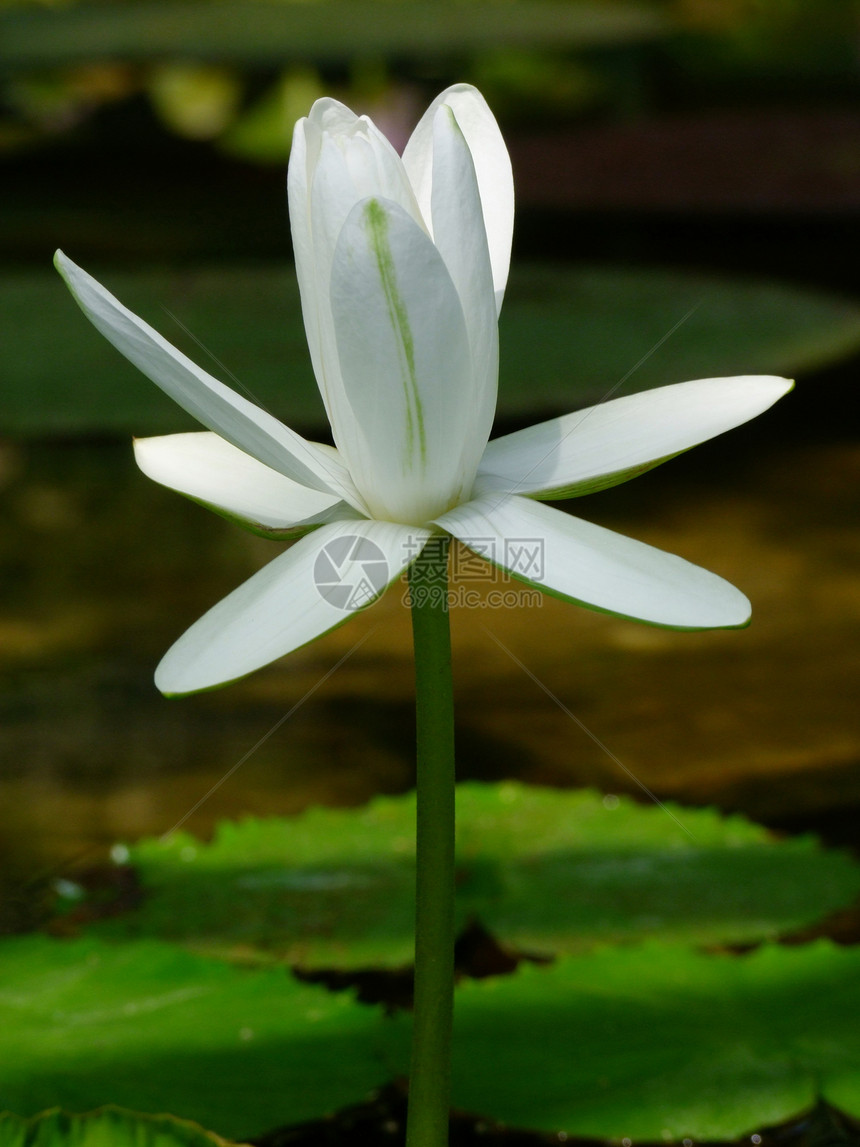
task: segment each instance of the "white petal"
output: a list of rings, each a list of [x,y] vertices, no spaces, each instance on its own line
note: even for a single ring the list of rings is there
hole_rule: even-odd
[[[337,231],[354,202],[372,195],[380,195],[398,202],[419,224],[424,225],[410,180],[400,157],[391,143],[367,116],[357,116],[348,107],[328,97],[315,102],[307,120],[318,127],[324,139],[333,144],[331,159],[337,151],[342,160],[343,168],[336,167],[336,174],[328,177],[331,182],[341,182],[348,187],[352,201],[345,204],[345,211],[341,218],[333,220],[332,227]],[[321,152],[318,163],[324,166],[326,161]],[[339,191],[335,190],[333,202],[337,202]]]
[[[403,153],[403,161],[415,191],[419,206],[425,218],[429,218],[433,183],[433,127],[436,111],[443,104],[452,109],[471,152],[477,175],[492,265],[498,311],[501,307],[509,269],[514,213],[514,191],[510,159],[497,123],[485,100],[475,88],[465,84],[457,84],[441,93],[432,103],[416,127]]]
[[[526,498],[487,496],[449,511],[438,519],[439,525],[520,580],[536,585],[549,593],[599,611],[676,629],[740,628],[750,620],[750,604],[743,594],[723,579],[680,558]]]
[[[496,489],[543,498],[574,497],[621,483],[702,442],[743,423],[765,411],[793,387],[793,382],[773,376],[741,376],[700,380],[666,386],[617,399],[542,423],[489,442],[481,463],[478,490]]]
[[[341,228],[356,202],[376,194],[396,201],[424,227],[406,172],[394,148],[366,117],[358,117],[349,109],[331,98],[316,101],[308,118],[300,121],[295,127],[288,176],[288,191],[293,244],[305,326],[316,378],[337,443],[347,462],[367,449],[343,387],[330,302],[330,275],[334,250]]]
[[[204,690],[233,681],[279,658],[349,620],[356,611],[372,604],[417,556],[431,531],[377,522],[361,521],[329,524],[303,538],[226,597],[199,620],[171,647],[156,670],[155,683],[164,694],[175,695]]]
[[[55,264],[81,308],[97,329],[131,362],[189,413],[206,426],[268,466],[310,487],[354,499],[356,495],[345,469],[274,418],[215,379],[174,348],[154,330],[126,308],[89,275],[58,251],[55,257]]]
[[[395,203],[372,199],[356,206],[344,226],[336,249],[332,273],[332,305],[340,362],[349,401],[368,446],[362,457],[349,457],[350,471],[374,517],[418,525],[462,499],[471,489],[477,463],[471,439],[472,382],[470,349],[460,299],[438,250],[414,220]]]
[[[498,372],[498,323],[491,266],[474,164],[465,139],[450,108],[445,104],[437,111],[433,126],[434,134],[432,205],[433,240],[444,260],[461,300],[472,353],[474,411],[471,436],[477,455],[472,463],[476,468],[491,430],[496,408]]]
[[[135,458],[140,469],[153,480],[203,504],[259,533],[282,538],[296,537],[328,521],[356,518],[356,512],[336,496],[308,488],[271,469],[213,433],[201,432],[136,439],[134,443]]]
[[[321,133],[318,126],[302,118],[294,127],[288,170],[288,197],[292,244],[301,299],[305,329],[315,375],[330,419],[329,401],[324,389],[319,308],[319,291],[317,286],[311,226],[309,190],[321,145]]]

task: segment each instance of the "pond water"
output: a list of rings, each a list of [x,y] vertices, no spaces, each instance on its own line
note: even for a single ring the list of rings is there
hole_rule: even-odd
[[[311,804],[353,804],[410,788],[413,779],[411,637],[399,587],[343,628],[233,687],[194,698],[165,701],[151,683],[158,657],[189,623],[278,550],[139,476],[127,445],[110,442],[3,447],[0,456],[0,560],[5,594],[0,610],[0,862],[4,928],[19,927],[45,881],[98,859],[114,841],[168,832],[178,823],[204,837],[221,817],[293,813]],[[490,608],[489,585],[473,582],[484,604],[457,607],[452,615],[461,778],[514,778],[549,786],[593,785],[605,791],[739,809],[777,828],[815,828],[835,843],[854,843],[860,800],[860,730],[855,699],[860,663],[860,515],[860,445],[835,439],[811,444],[786,441],[754,424],[628,484],[566,508],[711,568],[743,588],[754,603],[754,623],[748,630],[681,635],[624,622],[554,601]]]

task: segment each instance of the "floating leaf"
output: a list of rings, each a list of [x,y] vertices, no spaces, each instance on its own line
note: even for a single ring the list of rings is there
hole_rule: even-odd
[[[379,1015],[342,994],[300,984],[282,970],[246,972],[152,942],[109,946],[93,939],[65,942],[32,936],[5,940],[0,945],[0,1103],[25,1117],[54,1106],[81,1111],[112,1102],[134,1110],[169,1111],[239,1140],[285,1123],[318,1117],[339,1106],[359,1100],[389,1074],[385,1060],[378,1057]]]
[[[619,1139],[731,1139],[809,1108],[819,1093],[844,1111],[860,1113],[860,951],[820,943],[801,948],[764,948],[746,957],[710,956],[658,945],[607,950],[559,962],[548,969],[523,966],[514,976],[464,984],[458,991],[455,1014],[453,1100],[456,1105],[518,1126]],[[407,1035],[392,1028],[391,1036],[399,1051]]]
[[[602,949],[541,968],[523,966],[514,976],[464,984],[458,991],[455,1015],[453,1098],[456,1105],[518,1126],[619,1139],[727,1139],[796,1114],[820,1094],[845,1111],[860,1111],[860,1028],[860,951],[821,943],[799,948],[765,947],[748,956],[714,956],[659,944]],[[311,1118],[361,1098],[371,1085],[407,1071],[410,1019],[381,1020],[375,1010],[297,983],[275,970],[240,971],[152,943],[109,946],[90,940],[65,943],[27,936],[0,945],[0,1040],[4,1103],[24,1116],[53,1103],[87,1109],[111,1097],[136,1108],[171,1109],[236,1137]]]
[[[743,373],[793,373],[825,364],[860,348],[860,306],[838,298],[770,283],[713,279],[664,270],[519,266],[512,275],[501,322],[500,414],[508,416],[543,410],[565,410],[609,396],[685,379]],[[293,269],[224,267],[175,272],[106,273],[103,280],[120,298],[202,366],[295,426],[320,425],[325,417],[311,371]],[[15,435],[109,432],[153,434],[197,426],[88,327],[55,274],[9,274],[0,286],[0,340],[4,348],[4,385],[0,400],[0,432]]]
[[[577,267],[548,269],[530,264],[513,275],[500,326],[504,410],[566,407],[688,379],[758,373],[793,374],[823,366],[860,349],[860,308],[857,303],[768,281],[724,279],[658,268]]]
[[[558,954],[602,943],[628,942],[656,936],[681,943],[717,944],[757,941],[810,922],[851,899],[860,889],[860,868],[841,853],[822,851],[810,838],[774,843],[766,831],[738,817],[725,818],[713,811],[639,805],[624,797],[607,807],[598,794],[531,789],[511,783],[500,785],[465,784],[458,789],[458,853],[457,916],[460,927],[475,916],[502,941],[537,953]],[[281,959],[308,967],[397,966],[411,961],[414,882],[414,796],[378,799],[356,810],[312,809],[294,819],[249,820],[221,825],[214,841],[206,845],[185,834],[138,843],[130,851],[147,893],[140,909],[99,926],[114,935],[153,935],[182,942],[197,950],[240,958]]]
[[[110,1106],[87,1114],[71,1114],[57,1110],[48,1111],[27,1119],[8,1113],[0,1113],[0,1147],[125,1147],[230,1147],[226,1140],[190,1122],[165,1115],[145,1115]]]

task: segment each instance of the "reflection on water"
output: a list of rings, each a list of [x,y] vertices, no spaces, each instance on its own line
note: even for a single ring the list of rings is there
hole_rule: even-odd
[[[411,653],[408,617],[394,589],[378,606],[312,646],[226,690],[178,701],[161,699],[150,679],[159,656],[187,624],[278,551],[139,476],[124,445],[76,445],[4,450],[0,457],[2,600],[0,607],[0,759],[0,855],[7,898],[26,900],[35,881],[123,838],[168,832],[254,747],[253,753],[188,817],[186,828],[205,835],[219,817],[294,812],[312,803],[349,804],[410,787],[412,776]],[[661,796],[742,809],[773,824],[816,826],[847,842],[860,802],[860,730],[855,712],[860,659],[860,595],[858,591],[860,448],[852,445],[773,447],[754,457],[745,430],[731,447],[723,439],[630,484],[571,507],[592,519],[685,556],[727,576],[753,598],[754,624],[741,632],[678,634],[622,622],[544,598],[538,608],[458,608],[453,619],[459,731],[459,768],[462,778],[510,777],[551,785],[592,784],[611,792],[640,792],[633,777]],[[506,646],[623,764],[622,770],[492,639]],[[364,636],[366,640],[322,686],[319,680]],[[311,690],[316,690],[268,739],[260,739]]]

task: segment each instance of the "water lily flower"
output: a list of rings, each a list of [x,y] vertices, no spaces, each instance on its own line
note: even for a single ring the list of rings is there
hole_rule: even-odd
[[[168,694],[195,692],[239,678],[320,636],[378,597],[407,568],[430,537],[445,532],[520,578],[552,594],[596,610],[678,629],[744,626],[750,617],[749,601],[725,580],[682,559],[545,505],[546,499],[571,499],[624,481],[763,412],[792,386],[776,376],[713,378],[671,385],[598,405],[489,441],[496,403],[499,313],[507,280],[513,221],[513,188],[509,158],[496,122],[479,92],[459,84],[440,94],[419,122],[401,158],[372,122],[331,99],[319,100],[295,129],[288,184],[292,233],[304,320],[315,375],[332,429],[335,448],[308,441],[198,367],[59,251],[55,262],[82,309],[102,335],[209,430],[137,440],[137,463],[149,477],[268,537],[299,540],[203,616],[167,651],[155,681]],[[364,573],[359,595],[347,602],[334,591],[346,563]],[[514,540],[540,543],[540,570],[518,569]]]

